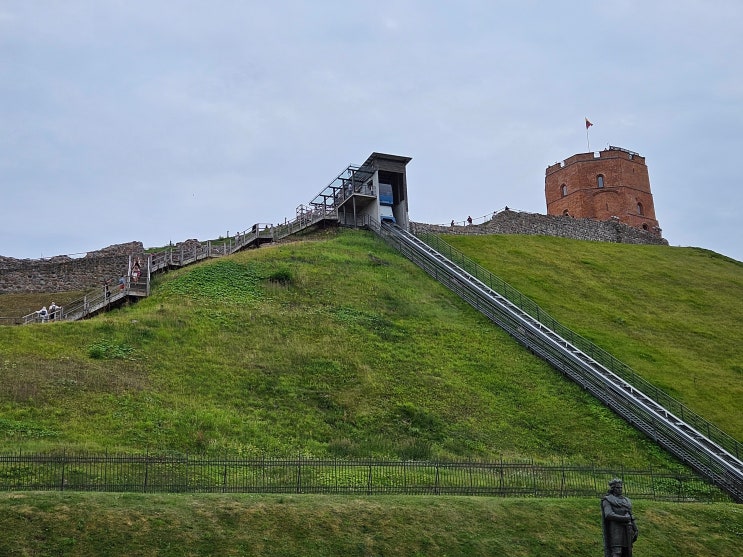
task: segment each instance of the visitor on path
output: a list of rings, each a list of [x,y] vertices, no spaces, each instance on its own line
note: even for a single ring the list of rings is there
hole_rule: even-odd
[[[139,258],[138,257],[135,261],[132,272],[132,277],[135,283],[138,283],[138,280],[141,274],[141,268],[139,260]]]
[[[472,217],[470,216],[468,216],[467,221],[468,225],[472,225],[473,221]]]
[[[56,316],[56,314],[59,308],[54,301],[52,301],[48,309],[48,316],[51,321],[55,320]]]
[[[42,323],[46,323],[48,320],[48,311],[46,306],[43,306],[38,312],[38,316],[40,320]]]

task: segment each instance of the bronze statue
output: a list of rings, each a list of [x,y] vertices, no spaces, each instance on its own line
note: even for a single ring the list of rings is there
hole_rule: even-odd
[[[636,541],[639,532],[632,514],[632,505],[630,500],[623,496],[623,481],[617,478],[609,482],[609,492],[601,499],[602,519],[602,527],[604,543],[604,557],[632,557],[632,544]]]

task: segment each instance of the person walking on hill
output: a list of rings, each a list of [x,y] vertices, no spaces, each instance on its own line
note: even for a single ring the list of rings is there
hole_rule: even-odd
[[[472,217],[470,216],[468,216],[467,221],[468,225],[472,225],[473,221]]]

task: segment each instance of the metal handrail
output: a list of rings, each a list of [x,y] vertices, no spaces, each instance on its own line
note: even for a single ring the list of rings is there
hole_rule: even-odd
[[[596,361],[648,396],[732,454],[738,459],[743,458],[743,444],[707,420],[697,414],[685,405],[639,375],[628,365],[619,360],[606,351],[559,322],[532,300],[500,278],[471,260],[463,253],[434,234],[420,233],[417,237],[505,298],[535,319],[553,331]]]
[[[439,495],[550,498],[579,497],[601,497],[610,478],[620,477],[625,481],[625,492],[634,499],[698,502],[730,501],[726,494],[694,475],[677,470],[650,469],[646,470],[616,469],[591,466],[537,464],[533,461],[458,461],[385,460],[367,459],[353,460],[312,458],[212,457],[187,455],[149,454],[23,453],[0,454],[0,491],[50,491],[165,492],[298,493]]]
[[[393,225],[383,224],[371,227],[393,247],[506,331],[519,342],[588,391],[636,428],[644,433],[672,454],[729,493],[739,502],[743,502],[743,463],[730,451],[718,444],[615,374],[495,290],[421,239]]]
[[[337,199],[331,206],[311,202],[312,208],[297,215],[295,219],[280,225],[256,223],[252,227],[227,238],[219,245],[208,241],[204,244],[192,245],[186,244],[147,254],[147,267],[149,275],[173,267],[185,266],[208,258],[225,256],[264,241],[276,241],[301,231],[324,220],[338,220]],[[98,310],[112,300],[106,300],[92,291],[81,299],[68,303],[64,310],[60,309],[58,315],[59,319],[78,319]],[[332,184],[339,180],[343,182],[349,180],[353,183],[354,175],[363,168],[350,164],[326,189],[334,190]],[[39,316],[37,311],[19,318],[0,318],[10,321],[25,324],[48,321]],[[126,293],[149,296],[149,277],[145,277],[146,287],[134,287],[127,278]],[[119,294],[111,295],[116,299],[120,298]],[[359,182],[359,186],[368,187]],[[112,284],[118,284],[115,279]]]

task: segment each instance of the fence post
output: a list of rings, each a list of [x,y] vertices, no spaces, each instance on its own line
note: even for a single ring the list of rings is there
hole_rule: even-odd
[[[560,493],[560,497],[563,498],[567,495],[565,495],[566,487],[566,473],[564,461],[562,461],[561,478]]]
[[[61,479],[60,486],[60,491],[64,491],[65,481],[65,474],[66,454],[66,450],[67,449],[63,450],[62,461]]]
[[[227,484],[227,462],[226,459],[224,464],[223,479],[223,483],[222,492],[224,493],[226,492]]]
[[[598,490],[596,471],[595,464],[593,464],[592,467],[592,472],[594,483],[594,489],[597,494],[599,494],[599,488]]]
[[[298,457],[297,466],[296,489],[296,493],[301,493],[301,487],[302,483],[301,478],[302,462],[302,458],[301,453]]]
[[[143,482],[143,493],[147,493],[148,475],[148,471],[149,458],[148,453],[146,453],[145,458],[145,472]]]
[[[683,482],[680,476],[677,476],[677,482],[678,486],[677,499],[678,503],[682,501],[683,486],[682,488]]]
[[[499,486],[501,495],[503,495],[504,491],[504,485],[505,481],[504,472],[503,461],[502,454],[500,459],[499,480]]]

